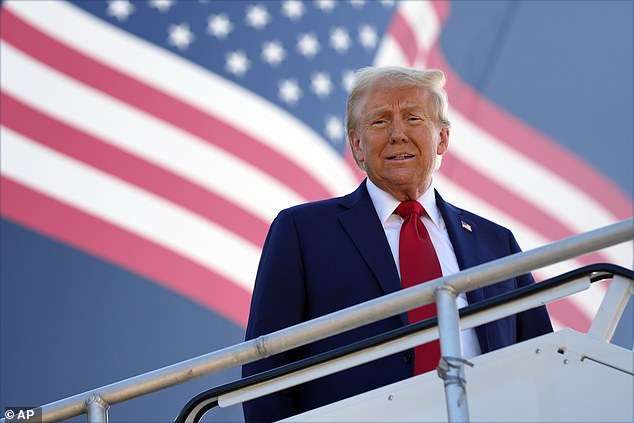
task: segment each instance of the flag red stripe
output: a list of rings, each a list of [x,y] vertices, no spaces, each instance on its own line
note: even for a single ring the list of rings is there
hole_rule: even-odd
[[[582,333],[586,333],[590,327],[591,321],[584,314],[580,312],[578,308],[574,303],[564,297],[563,299],[547,304],[547,309],[550,315],[557,319],[558,322],[564,327],[570,328]]]
[[[442,26],[448,17],[450,12],[450,2],[446,0],[433,0],[432,5],[438,17],[439,26]]]
[[[104,142],[90,135],[55,120],[33,109],[7,94],[1,93],[1,105],[3,112],[0,118],[3,125],[37,142],[131,183],[192,211],[209,220],[215,222],[261,248],[268,229],[268,224],[252,214],[210,191],[183,178]]]
[[[416,37],[413,31],[402,14],[397,10],[392,19],[392,21],[389,27],[389,33],[397,42],[400,48],[404,53],[410,65],[413,64],[418,54],[419,48]]]
[[[574,232],[521,197],[510,191],[489,178],[473,169],[470,165],[454,155],[447,155],[443,160],[441,170],[442,174],[465,189],[507,214],[524,223],[538,233],[551,240],[557,240],[573,236]],[[591,253],[583,257],[583,262],[587,264],[605,261],[606,257],[599,253]]]
[[[67,205],[28,188],[2,175],[0,185],[2,198],[0,211],[3,217],[38,231],[48,236],[133,271],[162,285],[221,314],[238,325],[245,326],[247,319],[250,300],[250,293],[218,274],[165,248]]]
[[[227,151],[277,179],[306,199],[319,199],[328,197],[332,194],[314,177],[299,166],[272,149],[219,119],[185,102],[158,90],[143,82],[126,75],[110,67],[69,48],[60,42],[32,27],[8,10],[3,7],[3,25],[2,38],[24,52],[51,67],[116,98],[183,129]]]

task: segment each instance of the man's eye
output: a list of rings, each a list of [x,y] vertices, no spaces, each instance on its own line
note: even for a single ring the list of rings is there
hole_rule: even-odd
[[[377,119],[372,122],[372,125],[378,126],[383,125],[387,123],[387,120],[383,119]]]

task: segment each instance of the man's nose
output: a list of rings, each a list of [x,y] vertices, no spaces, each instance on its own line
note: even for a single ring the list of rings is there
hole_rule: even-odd
[[[405,133],[404,129],[404,123],[399,119],[393,119],[390,129],[390,142],[394,143],[397,142],[406,142],[408,139]]]

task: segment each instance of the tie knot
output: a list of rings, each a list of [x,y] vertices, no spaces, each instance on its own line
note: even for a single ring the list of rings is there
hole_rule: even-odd
[[[424,214],[424,209],[422,205],[417,201],[413,200],[408,200],[410,201],[401,202],[394,212],[396,214],[405,219],[413,214],[420,216]]]

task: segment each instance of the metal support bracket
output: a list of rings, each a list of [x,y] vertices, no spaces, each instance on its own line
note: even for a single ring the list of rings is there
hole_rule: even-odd
[[[464,375],[464,364],[468,363],[462,356],[462,351],[460,339],[459,314],[456,299],[457,293],[451,286],[442,286],[436,292],[436,299],[441,351],[441,359],[437,369],[439,377],[444,380],[447,412],[449,422],[469,422],[469,418],[465,376]]]
[[[467,365],[473,368],[474,364],[467,360],[460,357],[455,357],[443,356],[440,360],[437,369],[437,373],[439,378],[443,379],[445,385],[453,384],[457,384],[463,393],[458,400],[458,405],[460,405],[465,398],[466,388],[466,380],[461,371],[460,370],[461,366]],[[450,369],[458,369],[458,376],[454,376]]]
[[[110,406],[103,398],[98,395],[91,395],[86,401],[86,407],[87,421],[90,423],[108,423],[108,411]]]
[[[634,291],[634,281],[628,279],[621,276],[615,275],[604,297],[597,313],[588,332],[588,334],[604,340],[610,342],[619,321]]]

